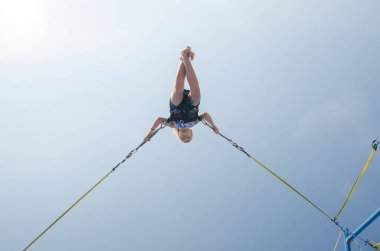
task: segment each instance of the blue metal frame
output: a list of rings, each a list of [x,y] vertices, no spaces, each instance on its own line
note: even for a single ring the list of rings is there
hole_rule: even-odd
[[[365,221],[351,234],[349,234],[349,230],[347,228],[343,230],[344,235],[345,251],[351,251],[351,244],[352,240],[356,237],[362,232],[372,223],[380,216],[380,208],[379,208]]]
[[[345,251],[351,251],[351,246],[350,241],[346,240],[348,239],[349,232],[348,228],[345,228],[343,232],[344,235]]]
[[[361,225],[349,236],[347,238],[347,242],[350,242],[363,231],[373,222],[380,216],[380,208],[379,208]]]

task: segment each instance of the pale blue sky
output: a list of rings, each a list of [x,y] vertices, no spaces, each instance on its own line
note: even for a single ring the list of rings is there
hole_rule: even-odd
[[[202,89],[201,112],[207,111],[212,115],[221,132],[235,140],[254,156],[274,170],[332,216],[336,213],[371,152],[370,142],[379,134],[380,1],[376,0],[354,1],[316,1],[294,0],[277,1],[211,0],[186,2],[177,0],[149,1],[90,1],[0,0],[0,169],[0,193],[1,197],[0,222],[0,250],[21,250],[141,141],[157,116],[168,116],[168,101],[179,60],[179,52],[185,45],[191,45],[196,53],[194,64]],[[38,241],[30,250],[68,251],[101,250],[161,251],[304,250],[317,251],[333,249],[338,233],[337,228],[291,191],[200,123],[194,130],[194,141],[190,144],[179,143],[168,128],[163,130]],[[380,158],[377,154],[340,219],[342,224],[353,230],[379,207]],[[376,221],[362,236],[380,242],[380,221]],[[371,250],[361,243],[363,250]]]

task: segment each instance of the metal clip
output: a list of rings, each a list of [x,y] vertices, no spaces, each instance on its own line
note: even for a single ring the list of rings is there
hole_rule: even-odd
[[[333,217],[335,218],[333,219],[330,218],[330,219],[334,224],[335,222],[335,225],[339,226],[338,219],[337,217]]]
[[[377,138],[372,142],[372,146],[375,151],[376,151],[379,143],[379,141]]]
[[[131,158],[129,157],[133,157],[132,156],[136,151],[137,150],[133,150],[124,158],[126,159]]]
[[[234,141],[230,140],[229,141],[232,145],[233,146],[236,148],[241,151],[244,151],[244,149],[236,143]]]
[[[240,146],[238,146],[238,148],[240,151],[245,152],[244,148]]]

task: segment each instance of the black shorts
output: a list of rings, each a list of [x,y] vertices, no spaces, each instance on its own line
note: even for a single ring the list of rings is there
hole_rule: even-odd
[[[194,120],[194,118],[198,118],[198,110],[199,104],[195,106],[191,101],[189,98],[189,95],[190,91],[186,89],[184,89],[183,96],[183,98],[181,102],[178,106],[174,105],[171,101],[169,102],[171,118],[181,119],[188,120]]]

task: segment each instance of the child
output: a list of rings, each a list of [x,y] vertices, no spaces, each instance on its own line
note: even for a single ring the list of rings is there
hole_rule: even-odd
[[[170,108],[170,117],[166,119],[161,117],[157,118],[157,119],[152,126],[150,131],[144,139],[145,142],[150,140],[153,131],[162,123],[172,128],[178,139],[185,143],[189,143],[192,139],[193,133],[191,128],[197,124],[203,117],[213,128],[215,133],[219,133],[219,130],[208,113],[204,113],[199,116],[198,113],[198,109],[201,98],[201,94],[199,84],[190,60],[194,60],[195,55],[189,46],[181,52],[181,61],[177,73],[175,86],[171,96],[169,104]],[[184,89],[185,80],[186,76],[191,90]]]

